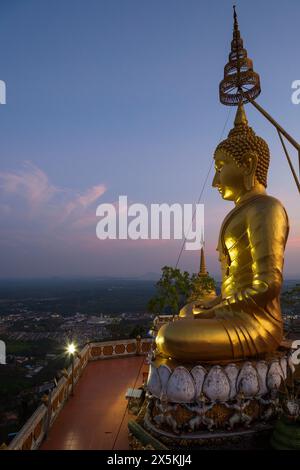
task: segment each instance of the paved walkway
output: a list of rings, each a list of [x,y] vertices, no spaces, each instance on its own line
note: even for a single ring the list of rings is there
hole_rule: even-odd
[[[114,449],[119,450],[128,450],[128,435],[127,426],[128,420],[132,418],[126,410],[125,418],[121,426],[127,404],[125,397],[127,388],[134,386],[137,375],[145,359],[142,355],[125,358],[99,360],[88,364],[74,390],[74,396],[70,397],[51,428],[49,435],[40,448],[42,450],[99,450],[103,449],[108,450]],[[142,376],[140,372],[136,387],[142,385]]]

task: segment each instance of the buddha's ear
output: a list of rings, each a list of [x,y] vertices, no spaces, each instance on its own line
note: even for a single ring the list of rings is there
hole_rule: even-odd
[[[254,187],[255,183],[255,175],[257,167],[258,161],[258,157],[256,153],[254,152],[250,152],[246,154],[244,160],[245,164],[244,169],[244,180],[245,186],[247,190],[250,190]]]

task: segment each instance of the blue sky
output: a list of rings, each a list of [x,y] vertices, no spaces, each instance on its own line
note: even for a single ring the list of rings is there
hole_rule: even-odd
[[[0,107],[1,139],[0,190],[0,214],[1,218],[0,247],[2,254],[0,277],[71,275],[140,275],[150,271],[159,272],[163,264],[175,265],[181,243],[177,241],[98,241],[95,235],[96,224],[95,209],[99,202],[114,202],[124,193],[130,201],[146,204],[168,202],[192,203],[197,200],[229,109],[218,102],[218,88],[228,56],[232,34],[232,1],[209,2],[194,0],[0,0],[0,77],[7,85],[7,104]],[[299,141],[300,105],[291,104],[291,83],[300,78],[298,52],[300,3],[296,0],[253,2],[236,1],[242,37],[255,69],[261,76],[262,93],[257,100]],[[272,157],[268,191],[282,200],[290,216],[291,232],[286,253],[286,277],[299,276],[299,250],[300,244],[299,197],[274,129],[248,105],[246,110],[250,124],[269,143]],[[219,228],[224,216],[233,206],[221,200],[219,194],[208,184],[204,193],[207,264],[211,273],[219,274],[216,247]],[[184,252],[180,267],[193,271],[198,270],[198,252]],[[234,108],[229,118],[225,136],[233,122]]]

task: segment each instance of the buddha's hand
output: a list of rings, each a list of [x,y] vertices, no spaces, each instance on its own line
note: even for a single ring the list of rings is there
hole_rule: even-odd
[[[194,319],[200,319],[215,318],[215,312],[213,308],[209,309],[202,309],[196,306],[194,306],[193,311],[193,315]]]
[[[201,301],[203,302],[197,302],[194,307],[194,309],[204,310],[208,310],[213,308],[221,303],[222,299],[222,297],[221,296],[217,296],[212,299],[206,300]]]
[[[192,302],[190,302],[187,304],[180,310],[179,315],[180,318],[185,318],[192,317],[193,315],[193,311],[194,303]]]

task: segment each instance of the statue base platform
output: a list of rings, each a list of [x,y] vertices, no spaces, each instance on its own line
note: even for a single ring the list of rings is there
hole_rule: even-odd
[[[250,360],[224,364],[179,364],[174,361],[160,357],[150,360],[150,367],[146,389],[146,404],[143,421],[143,425],[151,434],[164,439],[172,439],[176,441],[212,442],[224,439],[238,439],[242,436],[252,438],[255,433],[268,433],[280,411],[280,393],[289,375],[295,369],[291,360],[291,350],[287,347],[283,347],[272,354],[257,360]]]
[[[259,423],[252,426],[251,429],[237,429],[233,431],[226,430],[222,430],[211,432],[205,430],[194,432],[189,432],[177,434],[159,429],[153,425],[149,417],[146,400],[142,409],[136,421],[129,421],[128,425],[129,429],[129,445],[132,450],[195,450],[252,450],[250,449],[260,450],[271,449],[270,443],[273,427],[271,424]]]

